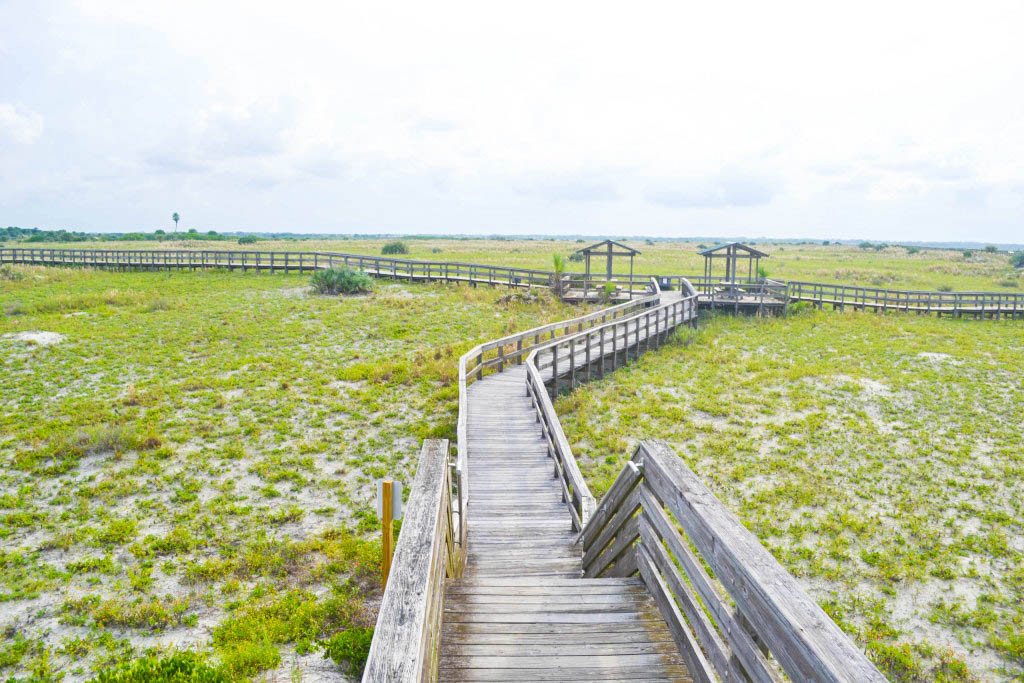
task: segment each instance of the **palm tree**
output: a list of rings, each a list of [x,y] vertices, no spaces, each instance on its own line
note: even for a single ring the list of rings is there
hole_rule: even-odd
[[[556,296],[561,297],[564,293],[564,284],[563,279],[565,271],[566,265],[565,257],[559,254],[553,254],[553,263],[554,271],[552,277],[552,290]]]
[[[177,232],[178,223],[180,219],[179,213],[175,212],[172,215],[172,220],[174,221],[175,225],[175,232]]]

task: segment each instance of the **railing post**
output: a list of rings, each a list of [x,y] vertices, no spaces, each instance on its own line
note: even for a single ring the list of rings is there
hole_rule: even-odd
[[[559,380],[558,378],[557,349],[557,345],[553,346],[551,351],[552,355],[552,398],[556,397],[558,392],[558,384]]]
[[[587,371],[587,381],[588,383],[592,381],[592,373],[591,350],[591,337],[593,333],[591,332],[585,337],[585,356]]]
[[[575,350],[576,338],[572,337],[569,341],[569,390],[572,391],[575,386],[575,369],[576,365],[575,360]]]
[[[605,328],[603,325],[600,329],[600,347],[599,351],[600,357],[600,378],[604,379],[605,373],[605,364],[606,360],[605,345]]]

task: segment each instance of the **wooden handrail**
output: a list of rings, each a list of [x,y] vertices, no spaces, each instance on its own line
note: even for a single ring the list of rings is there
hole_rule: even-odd
[[[562,338],[576,331],[625,316],[657,301],[657,294],[607,308],[575,318],[541,326],[477,345],[462,355],[458,363],[458,379],[459,405],[457,423],[457,454],[455,466],[456,510],[456,537],[461,547],[465,548],[468,522],[469,472],[467,427],[468,421],[468,404],[467,389],[472,382],[483,377],[485,371],[502,372],[506,365],[513,366],[521,364],[529,354],[538,348],[547,347],[561,332]],[[484,360],[484,354],[490,351],[498,351],[497,358]],[[514,350],[504,353],[504,348],[513,346]]]
[[[642,441],[580,534],[584,551],[585,576],[628,576],[639,572],[667,622],[693,678],[699,681],[727,680],[780,681],[779,668],[793,680],[838,681],[886,681],[882,674],[758,541],[663,441]]]
[[[627,363],[631,346],[636,359],[644,349],[656,348],[666,341],[669,333],[679,325],[693,322],[697,315],[697,294],[691,284],[684,280],[686,297],[641,310],[633,314],[548,343],[532,351],[526,359],[527,388],[551,458],[555,464],[555,473],[560,483],[563,501],[567,504],[575,530],[581,530],[587,525],[595,508],[595,501],[579,468],[551,400],[557,394],[560,377],[568,374],[570,390],[575,386],[577,373],[585,368],[586,380],[592,379],[596,367],[600,378],[605,375],[607,359],[611,361],[613,371],[618,366],[620,358]],[[661,294],[657,281],[652,279],[652,287],[659,302]],[[548,357],[547,363],[540,360],[541,356]]]
[[[553,272],[544,270],[443,261],[425,261],[333,252],[277,252],[271,251],[166,249],[136,250],[39,248],[0,248],[0,263],[137,268],[230,268],[306,272],[343,264],[363,269],[375,276],[414,280],[437,280],[522,287],[549,288]],[[747,292],[757,296],[809,302],[818,307],[828,304],[841,308],[848,306],[863,309],[909,311],[962,316],[1024,318],[1024,293],[1014,292],[895,290],[855,285],[773,280],[766,278],[737,278],[732,282],[741,288],[758,288]],[[703,276],[664,276],[664,281],[681,284],[684,279],[691,281],[702,294],[714,297],[721,278]],[[615,275],[613,281],[627,287],[630,296],[649,292],[649,275]],[[596,291],[604,284],[605,278],[592,275],[586,288]],[[584,273],[566,272],[564,278],[583,283]]]
[[[403,525],[395,551],[390,576],[382,600],[362,680],[366,683],[387,682],[408,683],[437,680],[443,611],[444,578],[459,576],[464,557],[458,550],[453,531],[453,516],[447,440],[425,440],[416,475],[405,510]]]

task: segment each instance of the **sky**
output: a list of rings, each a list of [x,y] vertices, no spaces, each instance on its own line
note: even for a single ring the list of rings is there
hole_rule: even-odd
[[[171,213],[181,213],[181,229],[317,233],[558,234],[1024,242],[1024,2],[615,2],[258,2],[116,2],[109,0],[0,0],[0,225],[108,232],[172,229]]]

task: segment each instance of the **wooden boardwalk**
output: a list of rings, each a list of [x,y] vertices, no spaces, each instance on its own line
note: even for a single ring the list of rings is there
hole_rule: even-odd
[[[449,584],[446,593],[439,674],[441,680],[472,681],[690,680],[666,623],[640,578],[582,579],[582,553],[548,453],[548,445],[526,389],[526,368],[520,366],[475,382],[468,390],[469,496],[472,517],[464,575]]]

